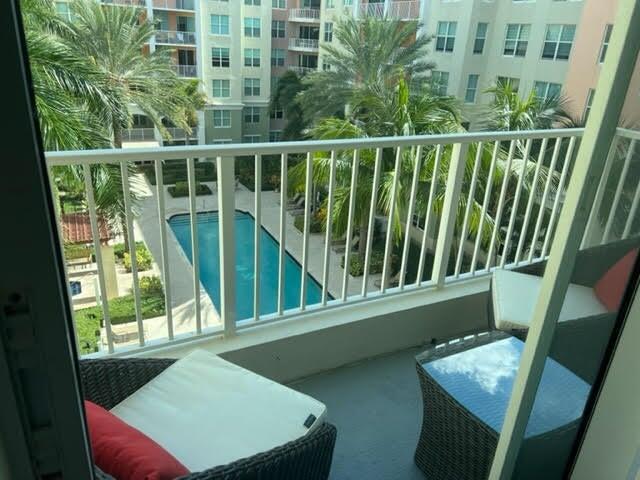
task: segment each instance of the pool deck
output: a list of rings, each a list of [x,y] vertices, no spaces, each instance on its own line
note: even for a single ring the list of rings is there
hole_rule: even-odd
[[[175,334],[195,332],[195,320],[193,286],[193,269],[171,229],[167,224],[168,259],[170,268],[171,300]],[[140,182],[143,192],[139,205],[140,210],[134,221],[136,240],[144,240],[151,252],[160,272],[162,272],[160,238],[156,192],[156,188],[149,183],[143,175],[139,175],[135,178]],[[279,243],[280,240],[280,193],[263,190],[261,224]],[[321,285],[323,276],[325,233],[310,234],[308,271]],[[287,252],[295,258],[298,262],[302,262],[303,236],[294,225],[294,216],[286,212],[285,244]],[[336,253],[332,248],[329,260],[329,274],[328,291],[335,298],[341,297],[344,271],[340,264],[343,253]],[[201,283],[200,296],[203,328],[210,327],[221,327],[220,317]],[[255,194],[239,183],[235,193],[235,210],[247,211],[255,217],[254,200]],[[144,320],[145,338],[150,339],[163,338],[167,336],[166,317]],[[188,198],[172,198],[167,192],[165,186],[165,207],[166,219],[177,214],[189,213]],[[198,212],[218,210],[218,200],[215,182],[203,182],[212,189],[214,195],[198,196],[196,203]],[[349,277],[348,286],[348,295],[360,294],[362,287],[362,277]],[[376,290],[375,282],[380,279],[381,275],[369,275],[368,291]]]

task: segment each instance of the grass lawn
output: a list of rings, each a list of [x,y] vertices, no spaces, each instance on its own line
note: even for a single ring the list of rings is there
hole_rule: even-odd
[[[85,354],[97,351],[98,346],[99,332],[103,320],[102,307],[98,306],[78,309],[75,313],[76,329],[80,353]],[[109,312],[112,325],[135,322],[135,317],[134,296],[132,294],[116,298],[109,301]],[[160,316],[165,314],[165,305],[164,296],[162,292],[155,291],[141,295],[142,316],[144,319]]]

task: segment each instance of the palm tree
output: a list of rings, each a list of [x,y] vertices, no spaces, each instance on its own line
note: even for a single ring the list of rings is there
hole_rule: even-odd
[[[283,108],[286,120],[286,124],[283,133],[283,140],[301,140],[304,136],[304,132],[308,126],[301,106],[297,99],[298,95],[306,89],[306,85],[302,81],[300,77],[293,71],[288,71],[278,79],[271,101],[270,109],[273,111],[278,108]]]
[[[332,116],[343,116],[346,106],[351,105],[354,97],[370,89],[387,87],[393,88],[400,79],[424,80],[427,72],[433,68],[433,64],[426,61],[426,48],[432,38],[418,34],[418,23],[368,17],[359,20],[349,17],[336,23],[333,35],[335,44],[323,44],[323,61],[331,66],[330,70],[310,74],[303,79],[306,89],[298,98],[307,119],[316,120]]]

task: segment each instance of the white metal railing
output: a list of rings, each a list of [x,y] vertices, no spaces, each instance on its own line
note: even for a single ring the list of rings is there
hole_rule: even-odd
[[[191,45],[196,45],[196,37],[195,32],[174,31],[162,30],[156,30],[155,38],[157,43],[166,44]]]
[[[289,48],[292,49],[302,50],[309,51],[314,51],[318,50],[319,46],[319,40],[315,39],[293,38],[289,38]]]
[[[417,0],[403,0],[399,1],[392,1],[387,4],[385,2],[377,3],[364,3],[359,5],[359,14],[363,16],[379,18],[384,18],[384,17],[403,20],[414,19],[418,19],[420,14],[420,2]]]
[[[167,132],[171,135],[172,139],[176,140],[177,139],[185,139],[187,136],[187,133],[185,129],[177,127],[166,127]],[[188,137],[192,139],[198,139],[198,127],[191,127],[191,133],[189,133]]]
[[[155,8],[173,10],[186,10],[191,11],[195,10],[195,0],[153,0],[153,7]]]
[[[88,209],[97,253],[99,249],[98,217],[91,178],[92,165],[119,164],[124,185],[127,243],[134,246],[134,215],[128,186],[131,181],[126,167],[141,162],[154,162],[157,182],[154,191],[158,210],[143,222],[159,221],[156,235],[161,247],[155,260],[161,267],[167,307],[166,331],[162,338],[145,338],[146,330],[139,314],[140,294],[137,284],[137,264],[131,262],[139,346],[210,333],[232,335],[238,329],[295,315],[410,290],[444,287],[448,283],[489,274],[493,269],[517,267],[546,259],[583,129],[495,132],[339,140],[222,145],[204,145],[114,150],[95,150],[47,153],[48,167],[83,165]],[[631,236],[633,219],[640,203],[640,187],[634,187],[634,193],[623,192],[640,133],[619,129],[589,222],[596,235],[584,241],[586,246]],[[171,270],[171,257],[182,255],[171,250],[165,220],[167,199],[163,183],[164,161],[185,158],[189,197],[180,206],[173,201],[172,211],[189,212],[191,248],[193,304],[189,308],[192,329],[186,334],[175,333],[171,301],[176,273]],[[218,327],[202,325],[200,254],[211,256],[199,250],[198,213],[209,209],[197,196],[196,158],[215,159],[217,166],[217,207],[219,222],[220,268],[220,305],[215,305],[221,321]],[[236,316],[235,213],[236,195],[250,195],[239,203],[252,206],[256,227],[253,232],[253,272],[241,271],[241,276],[253,275],[252,318],[240,319]],[[261,314],[261,231],[263,212],[273,211],[278,208],[277,228],[270,232],[277,241],[277,298],[273,313]],[[341,242],[344,247],[344,267],[351,265],[356,231],[365,253],[360,277],[355,278],[336,262],[333,215],[322,216],[323,234],[311,234],[311,223],[319,221],[314,215],[315,192],[322,192],[322,208],[337,215],[337,194],[347,219]],[[289,198],[287,186],[292,167],[301,168],[304,191],[302,237],[287,234]],[[285,304],[284,295],[292,278],[286,277],[286,257],[290,251],[300,251],[300,301],[294,306]],[[281,188],[278,205],[261,193],[265,159],[279,162]],[[236,191],[235,166],[237,156],[253,158],[255,193]],[[106,307],[104,330],[107,353],[117,348]],[[311,303],[307,296],[311,272],[321,283],[319,297]],[[104,258],[96,255],[99,288],[104,291]],[[374,241],[376,219],[384,217],[384,238]],[[357,190],[365,181],[371,197],[357,198]],[[318,160],[324,172],[319,175],[313,173]],[[599,214],[602,206],[606,206],[605,219]],[[613,202],[609,202],[607,191],[613,191]],[[384,246],[377,254],[375,244]],[[176,280],[184,287],[184,277]]]
[[[143,128],[137,127],[139,128],[133,128],[127,129],[123,131],[123,141],[149,141],[155,139],[155,129],[152,127]]]
[[[294,65],[290,65],[286,68],[295,72],[299,75],[301,76],[313,72],[317,70],[316,68],[299,66]]]
[[[174,65],[173,67],[176,72],[178,76],[190,78],[197,77],[197,65]]]
[[[289,21],[310,22],[320,22],[320,9],[304,8],[294,8],[289,11]]]
[[[103,4],[121,5],[136,6],[145,6],[146,4],[146,0],[101,0]]]

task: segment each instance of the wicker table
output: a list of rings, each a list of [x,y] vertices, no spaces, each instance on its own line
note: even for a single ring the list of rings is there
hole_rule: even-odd
[[[415,462],[430,480],[448,480],[487,479],[524,345],[521,340],[504,333],[494,331],[457,340],[433,347],[416,357],[418,375],[422,389],[424,412],[422,430],[415,454]],[[525,435],[525,440],[519,454],[514,479],[561,479],[564,468],[590,388],[588,384],[551,358],[546,361],[544,372]]]

